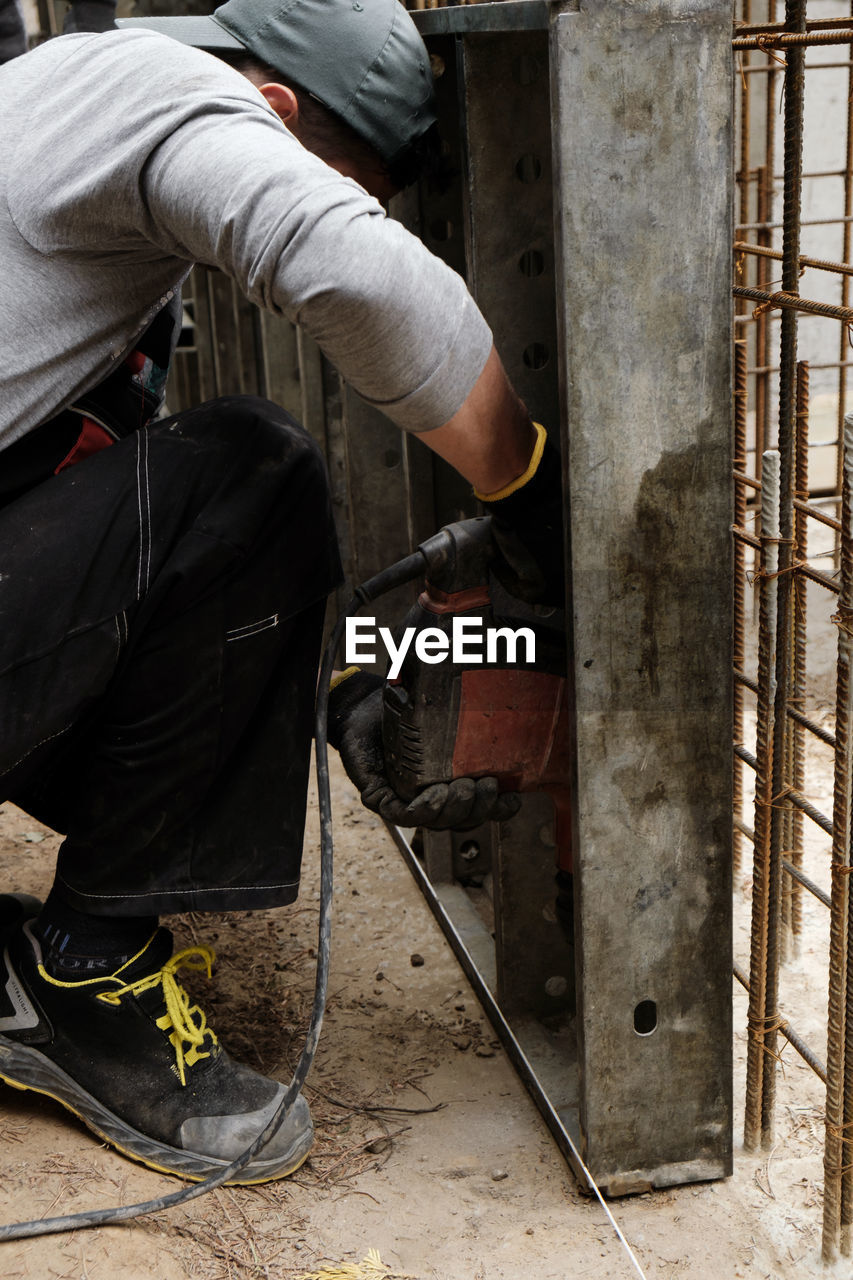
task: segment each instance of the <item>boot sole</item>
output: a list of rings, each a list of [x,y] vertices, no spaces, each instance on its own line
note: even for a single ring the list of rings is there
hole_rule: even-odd
[[[0,1037],[0,1080],[19,1090],[36,1092],[55,1100],[77,1117],[96,1135],[120,1152],[154,1170],[198,1182],[227,1167],[232,1161],[182,1150],[142,1134],[124,1122],[85,1090],[59,1067],[37,1050]],[[310,1128],[297,1138],[286,1153],[271,1160],[254,1160],[225,1185],[255,1185],[287,1177],[303,1164],[313,1146],[313,1130]]]

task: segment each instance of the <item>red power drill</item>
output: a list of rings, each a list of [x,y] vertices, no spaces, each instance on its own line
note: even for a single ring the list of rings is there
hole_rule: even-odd
[[[387,776],[398,795],[409,800],[430,783],[461,777],[496,776],[501,791],[546,792],[555,804],[560,919],[570,915],[572,858],[570,778],[571,772],[564,616],[560,611],[544,617],[507,593],[491,571],[498,554],[492,537],[490,517],[478,517],[448,525],[419,548],[427,562],[426,586],[398,629],[396,643],[412,628],[400,673],[385,686],[382,732]]]

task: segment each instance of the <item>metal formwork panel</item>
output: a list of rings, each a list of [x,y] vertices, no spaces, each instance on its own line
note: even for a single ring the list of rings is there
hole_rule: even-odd
[[[559,436],[558,364],[554,284],[553,191],[548,35],[546,30],[468,33],[457,40],[461,71],[464,166],[466,261],[469,286],[494,333],[495,343],[511,381],[532,414],[549,431]]]
[[[553,887],[542,845],[548,826],[530,805],[491,837],[489,862],[495,886],[495,964],[481,965],[471,948],[476,925],[446,875],[456,859],[438,837],[427,839],[427,869],[440,873],[432,904],[482,994],[555,1135],[577,1169],[574,1138],[596,1180],[612,1194],[727,1174],[731,1165],[729,484],[730,11],[721,3],[605,3],[593,5],[490,4],[416,15],[444,69],[439,92],[458,98],[467,276],[513,379],[535,415],[561,434],[567,474],[576,716],[576,1036],[553,997],[567,994],[560,940],[553,934]],[[421,209],[425,237],[447,231],[426,194]]]
[[[576,809],[580,1120],[586,1159],[596,1179],[612,1193],[724,1175],[731,1169],[731,967],[730,484],[730,380],[731,106],[730,7],[716,0],[598,0],[554,21],[551,33],[559,255],[558,286],[565,365],[564,461],[570,510],[577,762]]]

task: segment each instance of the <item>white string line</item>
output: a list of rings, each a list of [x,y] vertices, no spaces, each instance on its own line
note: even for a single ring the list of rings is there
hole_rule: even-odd
[[[566,1126],[547,1098],[545,1103],[556,1119],[567,1142],[591,1189],[600,1203],[616,1235],[623,1247],[640,1280],[648,1280],[635,1255],[604,1198],[593,1176],[581,1156]],[[501,1013],[504,1024],[512,1037],[517,1051],[524,1061],[530,1073],[535,1080],[535,1075],[524,1051]]]
[[[479,972],[448,911],[438,898],[426,873],[417,860],[401,828],[386,822],[386,828],[397,846],[404,852],[404,858],[415,880],[430,903],[437,920],[443,921],[442,930],[448,938],[453,936],[476,977],[466,974],[473,983],[477,996],[497,1030],[499,1024],[513,1045],[514,1051],[525,1066],[530,1079],[538,1080],[525,1052],[490,991],[480,979]],[[601,1205],[640,1280],[648,1280],[605,1200],[596,1182],[581,1156],[567,1128],[547,1096],[540,1092],[540,1098],[557,1123],[588,1183]],[[461,958],[457,951],[457,960]],[[480,981],[480,990],[476,985]]]
[[[603,1196],[593,1176],[581,1156],[566,1126],[547,1098],[545,1098],[546,1105],[556,1119],[577,1163],[583,1171],[589,1187],[595,1194],[640,1280],[648,1280],[634,1253]],[[525,1063],[529,1072],[535,1080],[535,1075],[524,1051],[501,1013],[502,1020],[514,1042],[517,1051]]]
[[[641,1280],[647,1279],[635,1255],[605,1200],[589,1170],[581,1158],[568,1132],[567,1138],[578,1161],[582,1168],[590,1186],[594,1192],[616,1234]]]

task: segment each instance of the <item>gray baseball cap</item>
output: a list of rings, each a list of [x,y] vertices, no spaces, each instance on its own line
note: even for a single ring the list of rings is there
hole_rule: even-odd
[[[293,80],[346,122],[390,164],[404,153],[436,122],[433,79],[425,45],[400,0],[228,0],[210,15],[161,17],[119,20],[118,27],[152,29],[186,44],[214,53],[246,51]]]

